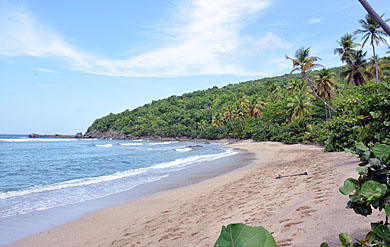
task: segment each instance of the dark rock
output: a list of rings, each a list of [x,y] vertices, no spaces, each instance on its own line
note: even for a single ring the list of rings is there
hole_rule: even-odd
[[[202,147],[204,146],[198,145],[190,145],[187,147],[194,148]]]
[[[29,138],[72,138],[72,136],[68,135],[57,134],[53,135],[43,135],[32,133],[30,135],[29,133]]]

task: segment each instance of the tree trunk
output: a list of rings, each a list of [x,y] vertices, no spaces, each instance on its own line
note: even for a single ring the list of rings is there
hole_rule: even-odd
[[[328,108],[324,105],[325,114],[326,120],[327,122],[328,118],[328,114],[327,116],[328,110]]]
[[[240,122],[241,128],[243,132],[244,128],[241,120],[239,120]]]
[[[227,132],[223,126],[221,126],[223,131],[224,132],[226,137],[230,137],[229,136]]]
[[[336,112],[336,110],[334,109],[326,102],[320,97],[318,95],[315,91],[313,87],[313,83],[307,74],[303,71],[302,73],[305,79],[307,80],[310,87],[315,96],[330,110],[334,112]]]
[[[332,118],[332,114],[329,108],[329,117],[330,121]],[[328,101],[327,102],[329,105]]]
[[[375,48],[374,43],[372,43],[373,51],[374,60],[375,64],[375,75],[377,85],[379,83],[378,74],[377,59],[376,60]]]
[[[358,0],[361,4],[366,10],[371,17],[381,26],[386,33],[390,36],[390,28],[386,23],[376,12],[370,5],[366,0]]]
[[[229,121],[231,125],[232,129],[234,129],[234,127],[233,123],[231,119],[229,119]]]

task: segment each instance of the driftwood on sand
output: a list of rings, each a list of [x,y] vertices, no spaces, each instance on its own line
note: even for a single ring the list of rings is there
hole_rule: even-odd
[[[281,176],[282,175],[277,175],[279,176],[275,177],[275,179],[279,179],[287,177],[300,176],[304,175],[308,175],[308,173],[306,172],[302,173],[296,174]]]

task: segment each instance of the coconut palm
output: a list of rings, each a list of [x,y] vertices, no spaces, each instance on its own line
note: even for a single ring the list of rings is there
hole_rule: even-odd
[[[387,44],[386,40],[383,36],[387,35],[386,34],[386,33],[378,24],[372,17],[371,15],[367,14],[365,18],[359,21],[361,25],[362,29],[359,29],[354,32],[356,34],[364,34],[362,37],[363,42],[362,46],[363,48],[369,39],[373,50],[373,54],[375,61],[375,75],[376,83],[379,83],[378,74],[378,69],[375,50],[375,45],[379,45],[381,42]],[[387,23],[388,19],[384,21]]]
[[[235,119],[239,120],[242,132],[244,130],[243,123],[243,122],[245,119],[245,115],[246,115],[244,110],[239,101],[237,101],[235,105],[234,113]]]
[[[374,19],[384,30],[387,34],[388,35],[390,36],[390,28],[387,24],[382,18],[382,17],[377,14],[376,12],[366,0],[358,0],[366,10]]]
[[[287,85],[287,91],[289,95],[295,94],[295,93],[299,92],[303,92],[307,91],[307,85],[303,82],[305,81],[297,79],[293,79],[289,81]]]
[[[333,53],[337,54],[341,56],[341,61],[347,63],[347,64],[351,62],[352,54],[353,53],[357,51],[353,49],[359,46],[361,45],[359,44],[354,42],[356,38],[352,35],[348,33],[341,37],[340,41],[337,41],[337,42],[340,46],[340,47],[335,49]]]
[[[316,63],[321,58],[313,56],[310,56],[310,47],[306,48],[302,47],[296,51],[294,59],[286,55],[286,59],[288,59],[292,61],[293,65],[293,69],[290,73],[290,77],[294,71],[300,71],[305,79],[307,80],[310,87],[313,93],[316,97],[318,99],[329,109],[334,112],[336,112],[331,106],[320,97],[318,95],[314,90],[318,88],[317,87],[306,73],[306,72],[310,71],[315,68],[321,67],[325,67],[323,65]]]
[[[246,108],[244,108],[248,116],[252,118],[257,118],[261,117],[262,113],[262,111],[264,108],[265,107],[265,103],[258,97],[251,97],[246,105]]]
[[[207,122],[205,120],[201,120],[198,124],[198,129],[202,131],[206,129],[207,125]]]
[[[240,93],[237,100],[241,108],[245,108],[243,109],[247,108],[248,100],[248,99],[246,95],[243,95],[243,93]]]
[[[234,128],[233,122],[234,116],[235,115],[233,107],[229,105],[229,106],[224,107],[223,109],[224,113],[223,114],[225,119],[230,122],[231,127]]]
[[[318,90],[318,94],[322,99],[323,97],[328,104],[330,99],[335,96],[334,95],[334,88],[335,84],[334,77],[337,75],[328,69],[324,69],[319,71],[317,75],[313,78],[315,83],[317,84]],[[332,118],[331,111],[329,111],[329,115],[331,119]],[[327,109],[325,106],[325,113],[327,116]]]
[[[222,115],[222,114],[219,113],[213,117],[212,120],[212,125],[217,128],[221,128],[222,127],[223,132],[224,132],[226,136],[227,134],[227,133],[225,129],[223,127],[225,124],[226,123]]]
[[[361,50],[359,50],[353,55],[352,59],[351,64],[347,65],[346,70],[342,72],[341,71],[341,76],[345,77],[347,80],[347,84],[348,84],[352,81],[353,85],[358,86],[359,86],[363,85],[369,81],[369,79],[373,77],[373,75],[367,71],[368,64],[366,58],[365,60],[366,53]]]
[[[312,108],[313,110],[314,106],[311,102],[311,97],[307,97],[307,95],[302,93],[294,95],[292,98],[289,98],[289,102],[286,106],[290,108],[290,112],[292,112],[291,121],[291,123],[296,123],[300,124],[305,122],[305,119],[310,118],[311,118],[312,112]]]
[[[375,61],[377,61],[377,68],[378,74],[379,76],[383,76],[383,70],[382,70],[386,65],[380,58],[379,60],[377,55],[376,58],[372,57],[370,59],[369,64],[367,68],[367,71],[371,73],[373,75],[375,75],[376,72]]]
[[[318,74],[313,78],[318,88],[318,95],[327,100],[331,99],[334,95],[334,89],[333,89],[335,85],[334,77],[337,75],[328,69],[323,69],[318,72]]]

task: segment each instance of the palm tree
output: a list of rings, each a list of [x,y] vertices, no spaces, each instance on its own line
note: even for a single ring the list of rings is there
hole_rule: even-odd
[[[243,123],[243,122],[245,119],[245,114],[244,110],[241,105],[240,102],[236,102],[234,112],[235,114],[234,115],[237,120],[239,120],[242,132],[244,130]]]
[[[365,60],[366,53],[361,50],[359,50],[353,55],[352,59],[351,64],[347,65],[347,70],[341,72],[341,76],[345,77],[347,80],[347,84],[349,84],[352,80],[352,82],[354,86],[358,86],[363,85],[369,81],[369,79],[373,77],[373,75],[367,71],[367,67],[368,65],[366,59]]]
[[[206,129],[207,125],[207,122],[205,120],[201,120],[198,124],[198,129],[202,131]]]
[[[290,108],[290,111],[292,111],[291,123],[297,123],[299,124],[304,122],[306,118],[310,118],[312,114],[312,110],[314,106],[311,102],[311,98],[306,96],[306,94],[301,93],[296,95],[295,95],[291,98],[288,100],[291,102],[286,105]]]
[[[377,67],[378,75],[382,76],[383,74],[384,76],[382,68],[384,68],[386,66],[385,62],[384,64],[380,58],[379,60],[377,55],[376,58],[372,57],[370,58],[369,65],[367,68],[367,71],[371,73],[373,76],[376,72],[375,61],[377,61]]]
[[[273,101],[275,101],[279,99],[282,95],[280,86],[276,85],[278,84],[273,83],[268,86],[267,91],[269,91],[268,95],[267,96]]]
[[[294,59],[286,55],[286,59],[288,59],[292,61],[293,65],[293,69],[290,73],[290,77],[294,71],[301,71],[303,77],[307,80],[310,87],[314,95],[329,109],[334,112],[336,112],[331,106],[320,97],[318,95],[315,91],[314,89],[317,89],[317,87],[306,73],[306,72],[310,71],[315,68],[321,67],[325,67],[323,65],[315,63],[321,58],[313,56],[310,56],[310,47],[306,48],[302,47],[296,51]]]
[[[252,118],[257,118],[261,117],[262,113],[262,111],[264,108],[265,107],[265,103],[258,97],[251,97],[246,105],[246,108],[244,108],[248,116]]]
[[[234,111],[233,107],[229,105],[229,106],[224,107],[224,110],[223,108],[224,113],[223,114],[225,119],[230,122],[231,127],[234,129],[233,121],[234,117]]]
[[[212,125],[217,128],[221,128],[222,126],[222,129],[226,136],[227,136],[227,132],[226,131],[223,127],[225,125],[225,121],[223,117],[219,112],[218,114],[213,117],[212,120]]]
[[[307,85],[303,82],[305,81],[297,79],[293,79],[289,81],[287,85],[287,91],[289,95],[292,95],[296,93],[297,92],[303,92],[307,90]]]
[[[314,78],[314,82],[317,84],[318,88],[318,94],[322,99],[323,97],[328,104],[329,104],[329,99],[330,99],[335,96],[334,95],[334,91],[333,89],[335,84],[334,77],[337,75],[328,69],[324,69],[319,71],[318,76],[317,74]],[[331,111],[329,111],[329,115],[331,119],[332,118]],[[327,112],[325,106],[325,113]]]
[[[340,47],[335,49],[333,53],[337,54],[341,56],[341,61],[344,62],[348,64],[351,62],[352,54],[353,53],[357,51],[353,49],[359,46],[361,45],[357,43],[354,43],[354,40],[357,38],[350,34],[345,34],[345,35],[341,37],[340,41],[337,41],[337,42],[340,46]]]
[[[378,45],[382,42],[387,44],[386,39],[382,36],[386,35],[386,33],[378,24],[372,17],[371,15],[367,14],[365,18],[359,21],[363,29],[359,29],[354,32],[354,34],[360,34],[360,33],[364,34],[362,38],[363,42],[362,46],[363,48],[369,39],[370,43],[373,49],[373,54],[375,61],[375,75],[376,83],[379,83],[378,74],[378,70],[376,57],[375,48],[375,44]],[[388,21],[388,19],[384,21]]]
[[[384,30],[387,34],[388,35],[390,36],[390,28],[382,18],[376,12],[370,5],[366,0],[359,0],[359,1],[366,10],[374,19]]]

